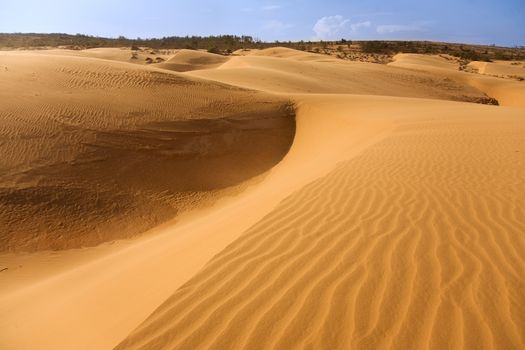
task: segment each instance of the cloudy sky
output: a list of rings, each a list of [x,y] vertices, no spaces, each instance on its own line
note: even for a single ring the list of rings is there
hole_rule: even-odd
[[[160,0],[154,1],[138,0],[0,0],[0,32],[45,32],[78,33],[114,37],[122,35],[132,38],[160,37],[174,35],[240,34],[250,35],[268,41],[280,40],[347,39],[419,39],[505,45],[525,45],[525,0],[331,0],[317,1],[295,0],[280,1],[232,0],[215,1],[209,0]]]

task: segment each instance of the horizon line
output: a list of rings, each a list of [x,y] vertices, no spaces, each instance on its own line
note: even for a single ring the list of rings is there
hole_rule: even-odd
[[[263,40],[252,35],[242,34],[221,34],[199,35],[192,35],[188,34],[184,35],[173,35],[158,37],[142,37],[138,36],[135,38],[123,35],[113,36],[102,36],[79,33],[55,32],[0,32],[0,35],[57,35],[80,36],[103,39],[116,40],[132,40],[143,41],[160,40],[166,38],[200,38],[223,37],[230,36],[242,38],[243,37],[250,37],[256,43],[270,44],[275,43],[302,43],[340,42],[344,40],[348,41],[363,42],[424,42],[463,45],[471,45],[515,49],[521,49],[525,48],[525,44],[515,44],[511,46],[500,45],[495,43],[489,44],[469,42],[463,42],[445,41],[426,39],[415,39],[411,40],[403,39],[351,39],[343,37],[339,39],[329,40],[310,40],[312,39],[279,40],[269,41]]]

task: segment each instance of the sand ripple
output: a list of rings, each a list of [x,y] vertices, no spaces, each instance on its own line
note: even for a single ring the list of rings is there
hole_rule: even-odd
[[[525,347],[524,269],[525,225],[520,218],[525,217],[523,170],[525,143],[523,125],[518,118],[495,118],[479,116],[475,125],[470,118],[452,117],[441,120],[402,120],[391,137],[367,149],[355,158],[342,163],[332,172],[291,195],[263,219],[207,264],[203,270],[178,290],[120,345],[117,349],[151,349],[166,348],[189,349],[273,349],[312,349],[387,348],[406,349],[483,348],[516,349]]]

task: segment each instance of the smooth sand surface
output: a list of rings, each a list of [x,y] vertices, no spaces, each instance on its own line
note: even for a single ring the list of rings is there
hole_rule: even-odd
[[[456,71],[444,58],[420,56],[399,57],[391,66],[323,60],[315,55],[278,48],[231,58],[220,65],[182,74],[165,72],[171,77],[197,82],[210,90],[233,89],[237,94],[229,109],[269,106],[265,113],[282,113],[281,104],[291,100],[295,105],[295,128],[291,147],[281,140],[277,150],[288,149],[281,161],[277,155],[266,163],[267,172],[235,194],[215,200],[215,204],[180,216],[176,223],[168,222],[135,239],[103,244],[97,247],[53,252],[0,254],[0,265],[10,268],[0,272],[0,346],[11,349],[162,349],[303,348],[322,349],[525,348],[525,261],[521,253],[525,247],[525,199],[525,118],[523,84],[517,81],[500,83],[502,79]],[[95,62],[108,70],[133,69],[126,63],[83,58],[81,66]],[[500,107],[463,102],[488,96],[497,91]],[[114,108],[124,108],[139,95],[125,90]],[[161,105],[161,100],[180,96],[181,91],[172,90],[150,104]],[[257,98],[262,104],[236,104]],[[197,110],[217,111],[215,104]],[[141,75],[158,68],[140,68]],[[199,102],[200,90],[190,94]],[[263,167],[245,179],[262,173]],[[2,117],[6,108],[2,98]]]
[[[180,72],[214,68],[218,67],[228,61],[228,57],[216,54],[205,52],[185,49],[179,51],[166,61],[155,65],[157,67]]]
[[[489,96],[498,99],[499,105],[525,107],[525,84],[521,81],[517,81],[514,79],[500,78],[483,74],[463,72],[458,70],[459,64],[453,61],[451,62],[450,57],[444,56],[430,56],[414,54],[399,54],[394,57],[394,62],[388,64],[389,66],[409,69],[414,71],[431,73],[440,75],[469,85],[484,92]],[[469,65],[477,64],[483,66],[486,62],[474,62]]]
[[[478,70],[480,74],[482,74],[500,77],[507,78],[521,78],[525,79],[525,62],[519,61],[497,61],[493,62],[472,62],[468,65]]]
[[[177,52],[182,51],[173,49],[165,50],[155,50],[137,47],[132,50],[128,47],[122,47],[118,48],[95,48],[79,50],[50,48],[36,51],[30,51],[31,55],[36,55],[40,54],[45,56],[50,55],[67,56],[71,56],[115,61],[132,63],[141,65],[154,64],[160,59],[165,61],[173,57]],[[18,53],[24,53],[29,51],[23,50],[18,50]],[[147,61],[148,57],[151,61]]]

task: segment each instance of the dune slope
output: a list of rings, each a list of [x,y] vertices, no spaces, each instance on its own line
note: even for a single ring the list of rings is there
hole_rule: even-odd
[[[228,57],[216,54],[193,50],[180,50],[166,61],[155,65],[156,67],[174,71],[182,72],[203,69],[210,69],[215,68],[228,61]]]
[[[234,185],[268,170],[285,155],[293,139],[294,125],[293,112],[285,99],[134,65],[90,58],[1,53],[0,64],[8,68],[0,72],[0,151],[2,155],[0,162],[0,251],[60,249],[92,245],[137,234],[171,218],[180,210],[194,206],[215,191]]]
[[[258,51],[239,57],[233,57],[216,69],[209,69],[190,72],[191,75],[247,88],[282,93],[337,93],[427,98],[474,102],[485,102],[487,95],[482,91],[463,82],[457,81],[433,72],[418,71],[385,65],[344,61],[294,50],[278,48]]]
[[[525,82],[512,79],[499,78],[482,74],[471,73],[458,70],[459,65],[455,63],[445,56],[429,56],[417,54],[399,54],[394,57],[394,62],[387,64],[392,67],[404,68],[410,70],[435,74],[454,80],[454,81],[469,85],[483,92],[489,96],[496,99],[500,105],[523,107],[525,106]],[[486,63],[478,62],[473,62],[469,64],[474,67],[484,66]]]
[[[502,77],[504,78],[525,79],[525,73],[524,62],[510,62],[501,61],[497,62],[472,62],[468,65],[478,70],[480,74]]]
[[[382,101],[354,99],[350,100],[345,96],[315,97],[297,99],[297,132],[289,153],[262,181],[229,199],[225,198],[208,210],[198,212],[189,220],[159,228],[135,240],[87,249],[57,252],[39,252],[27,255],[0,255],[0,263],[10,268],[0,275],[0,346],[15,350],[40,347],[44,344],[47,349],[112,349],[179,287],[201,269],[205,263],[255,223],[260,220],[283,199],[306,184],[331,171],[339,160],[352,156],[383,137],[392,127],[391,123],[383,118],[383,110],[389,103],[382,103],[382,107],[363,116],[359,113],[348,115],[347,110],[364,111],[369,109],[370,102],[380,105]],[[31,337],[25,336],[30,331]]]
[[[422,100],[340,96],[339,104],[327,95],[310,102],[319,106],[331,103],[349,114],[372,118],[377,113],[395,125],[394,131],[353,157],[341,155],[334,170],[293,193],[207,264],[203,270],[180,288],[120,345],[118,349],[191,348],[325,348],[336,349],[359,348],[519,348],[524,346],[523,289],[525,277],[521,272],[525,262],[519,253],[525,242],[523,223],[519,219],[525,212],[524,203],[519,194],[523,192],[523,158],[525,122],[521,110]],[[196,72],[201,76],[246,86],[242,70],[264,77],[263,72],[289,63],[259,64],[251,68],[247,59],[230,61],[217,70]],[[268,90],[305,88],[292,68],[283,75],[271,77],[263,86],[260,79],[253,79],[255,87]],[[440,59],[428,58],[426,63],[435,75],[453,69]],[[416,83],[394,92],[421,96]],[[338,79],[329,79],[322,88],[331,89]],[[366,91],[368,85],[361,79],[361,91]],[[279,51],[266,54],[294,56]],[[360,102],[368,108],[355,108]]]
[[[189,349],[280,349],[303,348],[343,349],[354,348],[370,349],[387,348],[410,349],[433,348],[521,348],[525,346],[524,259],[520,253],[525,247],[525,227],[520,219],[525,213],[523,173],[525,142],[525,122],[520,110],[426,101],[391,99],[387,113],[395,118],[396,129],[383,140],[367,148],[352,159],[340,162],[334,170],[292,194],[207,264],[204,269],[182,286],[116,349],[153,349],[166,348]],[[369,99],[370,104],[385,101]]]

